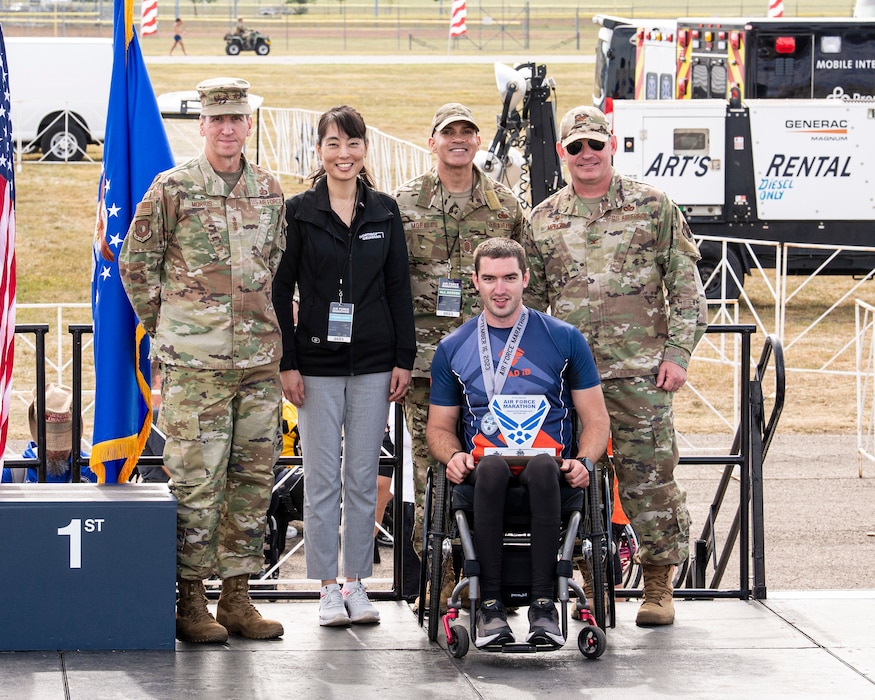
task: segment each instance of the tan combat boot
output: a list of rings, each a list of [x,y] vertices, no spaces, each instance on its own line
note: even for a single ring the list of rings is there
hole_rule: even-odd
[[[582,577],[584,591],[588,601],[592,599],[593,595],[592,577],[585,557],[581,556],[576,558],[573,563],[575,564]]]
[[[249,576],[244,574],[223,580],[221,593],[217,609],[217,620],[226,627],[229,633],[238,634],[246,638],[263,640],[277,638],[283,635],[284,629],[280,622],[264,619],[253,605],[249,595]]]
[[[638,611],[636,621],[637,626],[656,626],[673,624],[675,613],[672,594],[673,590],[671,577],[673,570],[673,565],[643,565],[644,593],[643,602]]]
[[[202,580],[194,580],[178,579],[178,593],[176,623],[176,637],[182,641],[198,643],[225,643],[228,638],[228,632],[225,627],[218,623],[208,611],[204,585]]]

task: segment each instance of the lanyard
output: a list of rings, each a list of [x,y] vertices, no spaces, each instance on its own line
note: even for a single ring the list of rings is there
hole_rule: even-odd
[[[449,278],[452,272],[452,257],[459,242],[460,234],[460,227],[457,223],[457,231],[451,247],[449,241],[449,235],[447,231],[447,221],[444,198],[444,192],[442,182],[438,180],[440,191],[441,211],[442,215],[445,243],[445,247],[447,255],[447,277]]]
[[[523,306],[519,317],[512,329],[502,355],[499,359],[498,365],[493,371],[492,364],[492,354],[487,325],[483,312],[478,318],[478,341],[481,369],[484,381],[484,386],[488,402],[491,402],[495,394],[501,394],[518,347],[527,324],[529,313],[527,308]]]
[[[358,188],[354,202],[350,226],[348,227],[336,214],[333,210],[330,212],[329,225],[332,226],[341,233],[345,235],[346,241],[346,248],[345,255],[342,248],[338,257],[337,250],[338,242],[336,236],[332,236],[332,246],[334,251],[338,280],[338,301],[343,304],[344,273],[348,278],[351,277],[353,232],[354,219],[357,213],[359,199]],[[341,228],[337,229],[339,223]]]

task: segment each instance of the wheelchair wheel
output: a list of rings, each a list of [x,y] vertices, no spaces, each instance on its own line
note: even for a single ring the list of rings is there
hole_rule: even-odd
[[[607,536],[606,540],[608,557],[605,562],[606,596],[606,617],[604,630],[608,627],[614,628],[616,624],[616,603],[615,590],[620,582],[617,575],[616,562],[618,558],[618,552],[614,526],[612,522],[613,512],[613,502],[610,496],[611,490],[612,469],[605,469],[602,475],[601,486],[604,497],[602,501],[602,506],[604,522],[609,525],[606,528]]]
[[[605,567],[609,549],[609,544],[599,486],[600,480],[595,470],[590,476],[590,485],[586,490],[587,513],[586,518],[586,532],[591,544],[591,548],[589,565],[592,578],[593,600],[589,601],[591,610],[598,626],[603,631],[606,627],[606,615],[605,594],[606,586]]]
[[[640,565],[636,563],[634,558],[639,548],[639,543],[637,534],[631,524],[626,524],[619,533],[616,540],[622,573],[621,582],[624,588],[639,588],[642,576],[642,570]]]
[[[431,513],[433,478],[433,468],[429,468],[427,472],[424,499],[424,509],[421,546],[420,569],[419,594],[417,616],[419,627],[423,626],[426,612],[425,607],[425,599],[429,577],[428,573],[431,560],[430,551],[430,545],[431,539],[429,535],[431,522]]]
[[[428,633],[430,641],[436,641],[440,623],[441,594],[444,570],[443,542],[445,535],[445,518],[447,489],[445,469],[438,467],[433,473],[433,507],[429,532],[430,588],[428,597],[429,610]]]
[[[469,652],[470,638],[468,632],[464,624],[455,624],[451,626],[452,640],[448,640],[448,649],[451,655],[455,658],[462,658]]]
[[[606,633],[600,628],[588,625],[580,631],[578,638],[578,650],[588,659],[596,659],[602,655],[606,649],[607,645]]]

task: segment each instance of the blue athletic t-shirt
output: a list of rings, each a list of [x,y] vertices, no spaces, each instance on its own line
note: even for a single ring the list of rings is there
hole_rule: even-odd
[[[573,457],[571,450],[574,444],[572,391],[599,386],[599,376],[587,342],[581,332],[574,326],[535,310],[529,310],[529,318],[501,395],[546,395],[550,408],[532,447],[538,448],[555,448],[564,458]],[[460,406],[464,428],[465,448],[478,460],[486,447],[507,447],[493,420],[488,419],[485,429],[481,422],[488,411],[488,402],[481,369],[476,318],[470,320],[441,340],[434,356],[431,369],[430,404],[442,406]],[[498,363],[512,329],[488,327],[494,369]]]

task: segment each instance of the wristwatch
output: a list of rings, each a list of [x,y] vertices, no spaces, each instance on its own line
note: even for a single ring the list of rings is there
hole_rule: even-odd
[[[578,456],[576,459],[582,463],[588,472],[594,472],[594,465],[592,461],[588,457],[582,456]]]

